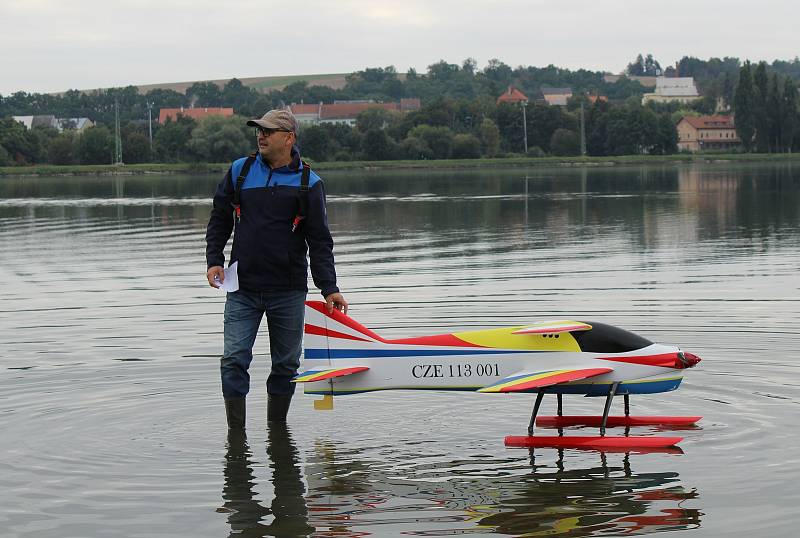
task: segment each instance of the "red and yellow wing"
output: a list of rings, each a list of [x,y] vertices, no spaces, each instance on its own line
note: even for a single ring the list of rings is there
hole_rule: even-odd
[[[568,382],[581,380],[612,372],[613,368],[593,368],[589,369],[567,369],[528,373],[518,373],[503,379],[498,382],[478,390],[478,392],[491,393],[521,392]]]
[[[348,367],[317,370],[313,370],[299,373],[292,381],[298,383],[312,382],[321,381],[333,378],[354,374],[368,370],[369,368],[365,366],[357,366],[353,367]]]

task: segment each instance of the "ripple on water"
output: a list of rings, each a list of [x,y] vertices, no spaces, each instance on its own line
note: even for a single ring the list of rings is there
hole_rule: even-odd
[[[138,536],[305,535],[316,529],[316,536],[497,534],[510,535],[617,535],[689,530],[710,536],[791,536],[797,524],[798,436],[794,411],[800,397],[796,356],[800,301],[796,274],[800,261],[796,179],[782,184],[777,202],[773,185],[718,180],[689,168],[678,171],[536,172],[524,192],[518,173],[447,177],[383,184],[373,177],[369,193],[345,191],[346,176],[332,177],[329,216],[335,234],[339,276],[355,317],[388,338],[500,326],[561,317],[609,322],[698,354],[703,360],[676,392],[631,399],[634,414],[704,415],[697,427],[669,434],[683,435],[682,452],[638,454],[506,449],[501,438],[526,430],[532,397],[396,392],[337,398],[333,413],[313,412],[310,397],[296,396],[288,432],[264,429],[267,333],[259,337],[245,439],[226,436],[218,376],[223,296],[205,286],[203,237],[213,179],[159,194],[160,183],[139,196],[110,188],[71,200],[11,192],[0,201],[0,249],[4,254],[4,294],[0,310],[1,381],[0,522],[8,536]],[[597,414],[601,399],[564,398],[567,413]],[[654,434],[659,430],[644,427],[633,433]],[[554,413],[554,402],[545,401],[545,413]]]

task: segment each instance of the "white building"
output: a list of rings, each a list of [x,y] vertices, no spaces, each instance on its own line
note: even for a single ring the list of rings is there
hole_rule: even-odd
[[[655,92],[644,94],[642,100],[643,105],[649,102],[679,102],[688,103],[697,100],[701,98],[697,90],[693,77],[657,77]]]
[[[76,118],[57,118],[52,115],[30,115],[28,116],[12,116],[12,119],[24,125],[26,129],[39,128],[52,128],[61,132],[65,130],[73,130],[80,132],[95,125],[89,118],[82,117]]]
[[[320,103],[316,104],[291,104],[288,108],[301,125],[332,124],[345,124],[354,126],[360,113],[367,109],[376,108],[403,113],[419,110],[422,102],[417,98],[405,98],[396,103],[377,103],[369,100],[337,101],[331,104]]]
[[[58,131],[69,130],[73,130],[78,132],[82,132],[87,129],[96,125],[89,118],[83,117],[78,117],[76,118],[60,118],[57,120],[59,124]]]
[[[29,130],[33,128],[51,128],[58,129],[59,125],[57,119],[52,115],[31,115],[29,116],[12,116],[12,119],[24,125]]]
[[[573,95],[571,88],[562,88],[542,87],[540,90],[545,101],[551,106],[566,106],[568,101]]]

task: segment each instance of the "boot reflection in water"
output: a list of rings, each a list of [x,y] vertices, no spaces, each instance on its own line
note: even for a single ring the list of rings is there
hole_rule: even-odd
[[[230,536],[237,535],[244,531],[265,527],[260,521],[269,517],[271,511],[257,502],[253,488],[256,482],[251,459],[252,453],[248,444],[246,434],[243,429],[236,428],[228,431],[224,471],[224,483],[222,491],[223,505],[217,512],[229,514],[228,521],[231,529]],[[267,536],[266,533],[259,536]]]
[[[305,490],[301,475],[298,453],[285,424],[272,426],[268,434],[266,450],[272,475],[274,498],[269,509],[256,500],[257,494],[254,490],[256,480],[251,452],[244,430],[229,430],[224,472],[224,483],[222,494],[224,505],[216,511],[229,514],[230,536],[236,535],[290,537],[307,536],[314,532],[314,528],[308,525],[308,515],[304,496]]]
[[[272,480],[275,496],[271,506],[274,519],[269,526],[274,536],[306,536],[312,534],[315,529],[308,524],[308,512],[305,496],[305,487],[302,478],[298,451],[292,439],[291,434],[285,422],[270,423],[267,440],[267,452],[272,472]]]

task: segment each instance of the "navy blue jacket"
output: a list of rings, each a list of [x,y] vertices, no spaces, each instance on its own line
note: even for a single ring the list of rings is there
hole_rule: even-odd
[[[307,216],[293,233],[292,229],[293,221],[299,210],[299,190],[301,179],[302,162],[298,153],[293,151],[293,162],[286,166],[272,170],[259,154],[250,168],[240,194],[241,219],[236,223],[232,204],[236,181],[247,158],[238,159],[234,162],[217,188],[206,234],[206,255],[208,267],[225,265],[224,248],[235,226],[230,263],[238,261],[238,274],[240,289],[251,291],[307,290],[307,253],[310,257],[313,281],[324,297],[337,291],[333,252],[333,241],[328,227],[323,181],[314,171],[310,170]]]

